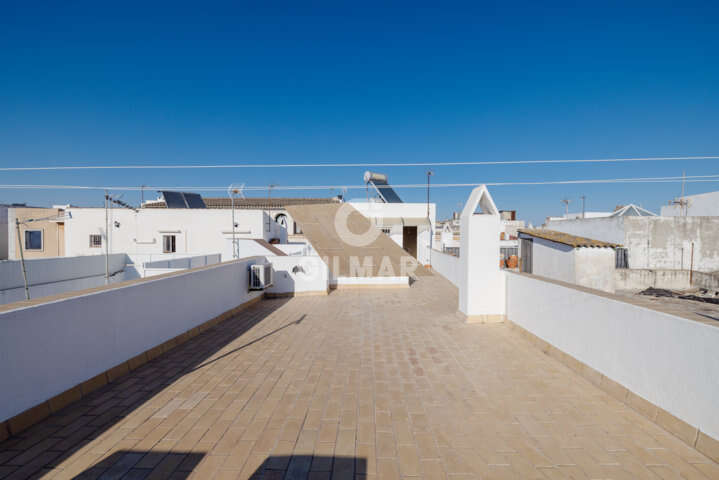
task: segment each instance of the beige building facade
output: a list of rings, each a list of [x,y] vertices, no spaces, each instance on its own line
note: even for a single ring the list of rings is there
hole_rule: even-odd
[[[2,218],[8,220],[2,229],[3,239],[2,249],[0,249],[0,259],[19,260],[20,256],[16,219],[20,221],[20,238],[23,254],[26,259],[60,257],[65,255],[65,239],[64,210],[60,208],[43,208],[19,206],[6,206]]]

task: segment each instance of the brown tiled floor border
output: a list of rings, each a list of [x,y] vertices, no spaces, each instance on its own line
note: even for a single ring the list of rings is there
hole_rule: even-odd
[[[515,323],[507,321],[508,325],[547,355],[557,360],[614,398],[625,404],[665,430],[678,438],[691,447],[715,461],[719,463],[719,440],[713,438],[654,404],[632,392],[622,385],[609,378],[563,351],[558,349],[549,343]]]
[[[118,379],[141,366],[191,339],[210,328],[236,315],[241,311],[262,300],[264,295],[258,296],[231,309],[181,334],[91,378],[7,420],[0,423],[0,442],[23,431],[91,393],[105,385]]]

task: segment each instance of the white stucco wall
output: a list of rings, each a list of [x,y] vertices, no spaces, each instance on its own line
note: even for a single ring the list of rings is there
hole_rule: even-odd
[[[533,237],[532,270],[533,274],[572,283],[576,283],[574,247]]]
[[[176,235],[176,254],[192,255],[220,253],[223,259],[232,259],[232,210],[214,209],[141,209],[136,213],[130,209],[109,209],[111,230],[109,246],[111,253],[144,254],[163,254],[163,235]],[[105,234],[105,211],[101,208],[70,208],[71,218],[65,222],[66,256],[104,254],[105,247],[93,248],[89,247],[89,234]],[[281,243],[287,241],[286,229],[281,228],[275,221],[270,221],[270,232],[267,231],[267,213],[260,210],[235,210],[236,234],[237,239],[257,238],[269,240],[274,237],[280,238]],[[120,223],[119,227],[114,226],[115,221]]]
[[[611,293],[615,292],[616,251],[611,248],[599,248],[583,247],[574,249],[575,283],[578,285],[596,289]]]
[[[507,272],[507,311],[508,319],[656,405],[713,437],[719,439],[719,416],[715,412],[719,401],[719,328],[717,327],[637,306],[605,296],[600,296],[526,275]]]
[[[274,271],[273,280],[274,285],[266,291],[269,293],[314,292],[327,292],[329,287],[329,269],[319,256],[271,256],[266,258],[272,265]]]
[[[30,259],[25,261],[31,299],[105,285],[105,260],[104,256],[59,257]],[[25,300],[24,283],[21,264],[19,260],[0,261],[0,304],[5,304]],[[127,279],[123,272],[126,265],[127,257],[123,254],[114,254],[109,256],[110,283],[114,283]]]
[[[443,253],[436,250],[431,250],[431,261],[432,269],[444,277],[457,287],[459,285],[461,274],[461,266],[459,257]]]
[[[629,269],[689,269],[691,262],[692,243],[694,243],[694,270],[709,272],[719,270],[719,217],[646,217],[627,216],[623,217],[554,221],[549,222],[546,228],[580,236],[620,244],[629,250]]]
[[[702,194],[685,196],[676,200],[683,200],[687,203],[685,207],[675,204],[662,206],[661,211],[661,216],[719,216],[719,191],[715,191]]]
[[[263,259],[249,258],[197,270],[183,272],[170,277],[147,280],[80,296],[0,313],[0,350],[3,360],[0,364],[0,390],[2,397],[0,404],[0,421],[7,419],[85,381],[223,313],[261,294],[248,291],[248,265],[258,262],[263,263]]]

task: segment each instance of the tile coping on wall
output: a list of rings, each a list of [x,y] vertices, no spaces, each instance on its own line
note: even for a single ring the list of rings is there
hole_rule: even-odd
[[[630,390],[568,354],[552,345],[521,326],[509,320],[507,324],[539,349],[545,354],[557,360],[611,396],[647,418],[691,447],[715,461],[719,463],[719,441],[699,430],[654,404],[630,391]]]
[[[261,294],[181,334],[87,380],[11,418],[0,423],[0,442],[12,435],[16,435],[92,392],[105,385],[123,376],[176,347],[214,326],[236,315],[243,310],[263,299]]]

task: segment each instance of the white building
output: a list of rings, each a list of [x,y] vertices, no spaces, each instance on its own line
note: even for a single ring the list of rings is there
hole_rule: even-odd
[[[696,271],[711,272],[719,270],[719,217],[689,217],[638,216],[627,215],[602,218],[593,218],[570,220],[550,221],[545,228],[570,234],[622,245],[627,255],[627,269],[663,269],[686,270],[692,269]]]
[[[557,280],[613,293],[615,289],[614,274],[616,266],[616,254],[615,250],[619,245],[567,234],[555,231],[542,230],[520,230],[519,235],[520,241],[521,271]]]
[[[676,199],[669,205],[661,207],[661,216],[719,216],[719,191],[688,196],[680,197]]]
[[[123,208],[111,208],[106,211],[110,234],[106,235],[105,208],[68,208],[70,219],[66,220],[65,237],[65,256],[104,254],[107,241],[109,253],[124,253],[146,261],[156,258],[202,255],[220,253],[223,261],[233,259],[233,214],[232,210],[216,209],[143,208],[136,211]],[[287,231],[271,218],[264,210],[237,210],[233,213],[235,218],[234,239],[250,239],[277,240],[281,243],[287,243]],[[245,252],[238,251],[239,258],[245,256]]]
[[[360,213],[369,219],[396,243],[417,259],[421,263],[427,266],[430,262],[429,250],[433,247],[433,235],[436,211],[436,205],[432,203],[391,203],[351,201],[347,202]]]

